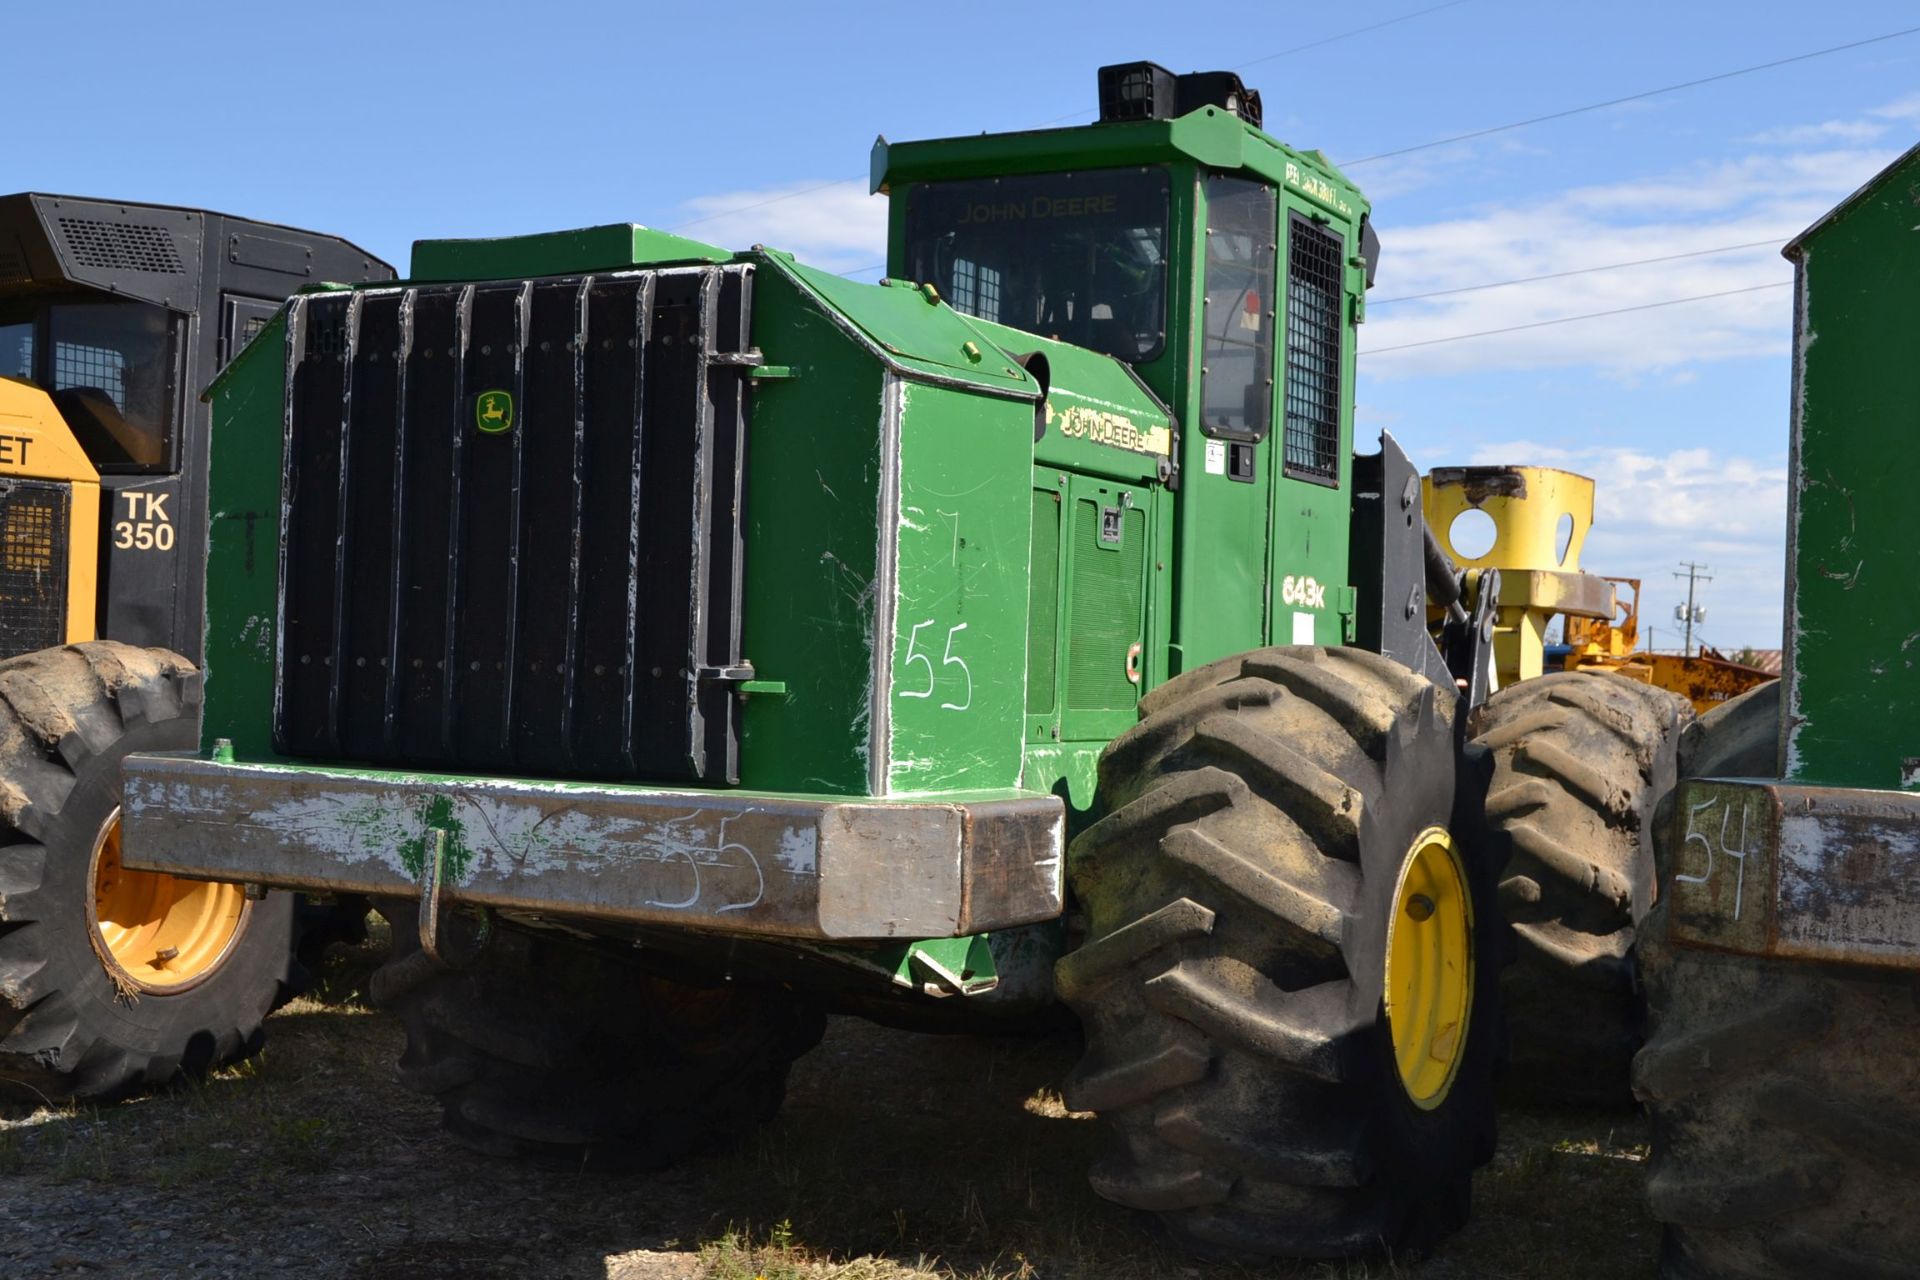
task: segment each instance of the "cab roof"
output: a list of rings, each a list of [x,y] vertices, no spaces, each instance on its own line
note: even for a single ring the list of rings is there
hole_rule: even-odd
[[[1319,151],[1297,151],[1223,107],[1204,106],[1177,118],[1091,124],[1064,128],[894,143],[882,137],[875,142],[870,161],[870,190],[887,194],[893,184],[1154,164],[1187,159],[1221,171],[1245,170],[1293,191],[1344,221],[1357,222],[1370,208],[1361,192]]]

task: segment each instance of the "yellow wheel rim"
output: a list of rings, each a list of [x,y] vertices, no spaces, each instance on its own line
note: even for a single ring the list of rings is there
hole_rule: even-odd
[[[1473,991],[1472,908],[1463,867],[1449,833],[1435,826],[1422,832],[1414,841],[1399,874],[1387,939],[1385,1006],[1400,1079],[1412,1101],[1424,1110],[1439,1107],[1452,1085],[1467,1038]]]
[[[93,897],[89,908],[95,950],[118,983],[151,994],[176,994],[202,982],[225,961],[242,929],[249,904],[240,885],[180,879],[167,874],[130,871],[122,865],[120,811],[116,808],[96,837],[92,860]]]

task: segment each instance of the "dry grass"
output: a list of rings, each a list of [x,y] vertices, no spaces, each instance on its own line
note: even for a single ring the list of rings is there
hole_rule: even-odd
[[[798,1066],[784,1115],[748,1143],[654,1177],[622,1178],[512,1166],[457,1149],[439,1132],[434,1105],[397,1088],[390,1069],[402,1039],[393,1019],[358,1006],[300,1001],[275,1016],[268,1053],[198,1085],[102,1110],[0,1112],[0,1258],[71,1228],[56,1247],[111,1267],[116,1257],[164,1258],[159,1274],[199,1267],[208,1274],[451,1277],[546,1275],[615,1280],[1093,1280],[1226,1280],[1230,1277],[1616,1277],[1651,1273],[1658,1234],[1639,1201],[1646,1133],[1635,1118],[1521,1110],[1506,1116],[1502,1154],[1478,1179],[1476,1221],[1432,1258],[1251,1268],[1197,1263],[1164,1247],[1145,1220],[1092,1196],[1083,1174],[1098,1142],[1094,1124],[1062,1106],[1057,1088],[1077,1049],[1070,1035],[1035,1040],[925,1038],[837,1020],[822,1047]]]

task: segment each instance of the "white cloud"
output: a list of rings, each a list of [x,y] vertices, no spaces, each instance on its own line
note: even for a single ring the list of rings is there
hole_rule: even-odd
[[[1890,120],[1898,123],[1909,124],[1920,122],[1920,92],[1915,92],[1893,102],[1874,109],[1869,114],[1877,118]]]
[[[1920,94],[1876,109],[1872,119],[1826,122],[1752,138],[1753,152],[1678,171],[1572,188],[1524,204],[1503,206],[1424,225],[1382,225],[1383,259],[1360,346],[1369,378],[1384,378],[1592,365],[1624,379],[1679,371],[1699,362],[1778,354],[1784,350],[1791,317],[1784,287],[1792,275],[1777,248],[1890,162],[1895,151],[1867,144],[1889,129],[1886,120],[1920,119]],[[1676,260],[1444,296],[1406,298],[1503,281],[1651,259]],[[1425,182],[1437,158],[1385,173],[1389,186]],[[1789,134],[1824,145],[1780,152],[1762,147],[1789,141]],[[1750,243],[1758,247],[1711,255],[1703,251]],[[1502,330],[1516,331],[1456,341],[1434,341]],[[1728,295],[1673,305],[1654,305],[1711,294]],[[1592,319],[1572,318],[1616,310],[1625,314]]]
[[[687,218],[670,230],[735,250],[761,244],[795,253],[804,264],[831,271],[850,271],[884,262],[886,255],[887,202],[884,196],[868,195],[866,179],[839,181],[799,181],[775,187],[741,190],[700,197],[685,202]]]
[[[1729,649],[1779,647],[1786,518],[1786,457],[1743,455],[1698,447],[1659,452],[1604,446],[1569,448],[1527,438],[1477,446],[1470,461],[1483,465],[1523,463],[1559,467],[1591,477],[1596,483],[1594,524],[1580,566],[1593,574],[1642,577],[1641,632],[1644,645],[1649,627],[1659,648],[1678,648],[1681,635],[1672,610],[1685,599],[1686,583],[1671,576],[1685,560],[1706,565],[1713,581],[1702,585],[1699,597],[1709,615],[1695,636]]]
[[[1920,123],[1920,92],[1850,120],[1830,121],[1754,136],[1743,153],[1688,169],[1569,189],[1533,201],[1417,226],[1383,226],[1384,259],[1363,339],[1362,367],[1369,382],[1414,376],[1482,375],[1503,370],[1586,368],[1626,385],[1684,385],[1707,362],[1748,356],[1785,363],[1792,320],[1786,288],[1730,293],[1792,279],[1777,248],[1894,159],[1895,123]],[[1641,577],[1641,636],[1662,648],[1678,647],[1681,632],[1673,611],[1685,598],[1686,583],[1673,575],[1683,560],[1706,564],[1713,580],[1700,584],[1707,618],[1695,638],[1728,650],[1780,645],[1786,520],[1785,451],[1609,445],[1573,446],[1555,435],[1549,409],[1535,438],[1508,439],[1468,449],[1475,463],[1557,465],[1595,478],[1597,512],[1582,564],[1589,572]],[[1385,299],[1683,253],[1669,261],[1521,285],[1392,303]],[[1397,351],[1385,348],[1614,310],[1627,313]],[[1698,294],[1728,294],[1712,300],[1626,311]],[[1709,255],[1700,251],[1749,243],[1756,247]]]
[[[1471,142],[1393,158],[1370,164],[1348,174],[1360,187],[1374,207],[1377,217],[1383,204],[1388,205],[1400,197],[1453,179],[1457,173],[1470,168],[1481,153]]]
[[[1796,146],[1837,143],[1863,143],[1877,140],[1891,126],[1875,121],[1835,121],[1817,124],[1774,128],[1750,136],[1747,141],[1760,145]]]

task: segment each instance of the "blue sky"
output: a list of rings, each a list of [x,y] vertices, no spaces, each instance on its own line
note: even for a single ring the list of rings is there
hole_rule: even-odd
[[[1115,2],[1095,6],[450,4],[242,5],[215,1],[182,9],[140,4],[14,6],[9,43],[59,54],[15,61],[7,91],[15,111],[0,186],[187,203],[341,232],[401,265],[414,237],[500,234],[631,219],[728,244],[777,243],[831,269],[855,271],[884,257],[881,202],[865,194],[866,154],[876,133],[902,139],[1090,120],[1098,64],[1150,57],[1178,71],[1234,66],[1263,93],[1270,132],[1343,161],[1920,25],[1911,3],[1845,3],[1811,13],[1804,4],[1632,2],[1582,7],[1488,0],[1182,7]],[[1586,568],[1648,580],[1647,618],[1670,644],[1678,561],[1709,563],[1707,640],[1726,647],[1778,645],[1790,315],[1785,288],[1392,352],[1384,347],[1788,280],[1774,246],[1419,301],[1384,303],[1401,295],[1762,241],[1776,246],[1920,138],[1920,34],[1606,110],[1349,168],[1372,199],[1385,250],[1361,354],[1361,430],[1391,429],[1421,462],[1547,462],[1594,475],[1601,492]],[[1379,22],[1378,30],[1286,53]]]

